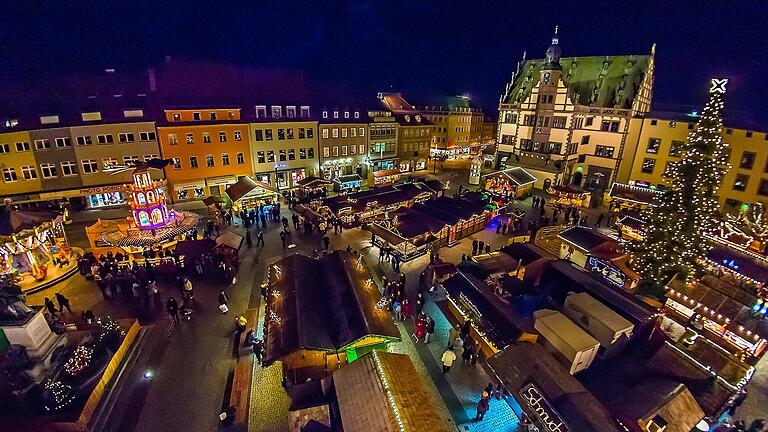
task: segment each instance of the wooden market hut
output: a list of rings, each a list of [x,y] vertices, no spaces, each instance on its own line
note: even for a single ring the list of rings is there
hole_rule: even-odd
[[[422,254],[431,243],[440,247],[445,246],[484,229],[488,224],[492,216],[484,202],[468,200],[461,198],[451,198],[443,196],[414,204],[410,207],[403,207],[372,223],[368,229],[373,233],[379,236],[381,241],[389,243],[402,258],[407,259]]]
[[[494,172],[484,175],[484,189],[491,194],[495,196],[499,196],[503,199],[522,199],[527,197],[537,180],[536,177],[522,167],[514,167],[507,169]]]
[[[383,352],[375,352],[352,364],[335,372],[333,378],[343,432],[410,431],[448,432],[450,429],[441,418],[421,378],[408,355]]]
[[[250,177],[245,176],[240,178],[237,182],[227,187],[225,192],[231,198],[233,209],[239,212],[240,210],[253,208],[261,204],[271,205],[277,202],[277,189],[270,185],[256,180]]]
[[[324,196],[333,182],[316,176],[308,176],[297,182],[301,192],[301,197],[308,197],[310,196],[315,197]]]
[[[294,396],[317,390],[320,380],[329,376],[338,369],[375,349],[384,349],[389,342],[399,340],[400,334],[390,315],[385,309],[375,307],[382,296],[373,281],[371,274],[357,258],[344,251],[336,251],[319,259],[315,259],[299,254],[291,255],[269,266],[269,282],[266,297],[264,332],[265,347],[263,362],[266,367],[278,361],[282,362],[284,379],[290,393]]]
[[[356,190],[360,188],[363,181],[359,174],[341,175],[334,179],[333,184],[334,190],[339,192],[352,190]]]
[[[340,219],[350,227],[380,215],[384,215],[401,207],[409,207],[418,202],[428,200],[436,194],[434,190],[422,183],[407,183],[395,186],[387,186],[350,194],[326,198],[323,201],[323,206],[335,217]]]

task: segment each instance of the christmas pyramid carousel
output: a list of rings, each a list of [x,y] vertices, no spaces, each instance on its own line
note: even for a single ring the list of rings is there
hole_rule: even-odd
[[[164,181],[151,179],[150,169],[161,169],[170,164],[171,160],[152,159],[152,160],[128,166],[114,166],[109,170],[115,173],[133,169],[133,182],[124,186],[125,192],[129,197],[131,215],[124,220],[100,220],[86,229],[89,238],[94,248],[108,246],[122,249],[129,253],[140,253],[143,249],[169,246],[169,243],[195,228],[200,218],[197,213],[167,209]]]

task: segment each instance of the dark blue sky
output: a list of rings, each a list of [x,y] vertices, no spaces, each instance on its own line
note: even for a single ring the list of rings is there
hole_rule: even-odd
[[[101,69],[108,65],[120,68],[140,68],[160,62],[165,54],[177,58],[214,60],[251,67],[270,67],[300,70],[316,80],[344,83],[361,90],[394,89],[411,95],[469,93],[480,106],[492,109],[523,50],[531,57],[543,57],[555,24],[560,26],[563,56],[649,53],[652,43],[657,43],[654,101],[660,105],[704,103],[708,78],[716,75],[731,78],[726,108],[768,129],[768,81],[762,76],[768,65],[765,24],[768,20],[768,2],[729,2],[727,7],[716,1],[632,1],[616,2],[566,1],[374,1],[210,1],[188,0],[166,1],[28,1],[5,3],[0,24],[0,77],[40,79],[52,74]]]

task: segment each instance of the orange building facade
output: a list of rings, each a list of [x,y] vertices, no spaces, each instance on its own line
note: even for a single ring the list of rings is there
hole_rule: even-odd
[[[241,121],[239,108],[213,108],[209,109],[164,109],[166,123],[157,127],[158,137],[163,158],[172,158],[174,163],[165,168],[168,185],[168,196],[175,202],[201,199],[207,196],[226,196],[225,191],[228,186],[236,182],[241,176],[253,176],[251,160],[249,125]]]

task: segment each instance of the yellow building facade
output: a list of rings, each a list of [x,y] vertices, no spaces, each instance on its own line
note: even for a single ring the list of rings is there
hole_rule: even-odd
[[[313,120],[294,120],[286,119],[278,121],[250,122],[249,128],[251,151],[251,162],[256,179],[265,183],[278,186],[282,189],[298,187],[298,182],[308,176],[317,176],[319,172],[319,158],[317,154],[318,130],[318,122]]]
[[[250,136],[248,124],[240,121],[240,108],[226,108],[224,109],[165,109],[165,124],[157,126],[157,134],[163,158],[175,160],[173,164],[165,168],[170,196],[174,202],[202,199],[206,196],[225,196],[224,192],[228,186],[236,182],[240,176],[253,176],[253,168],[251,162]]]
[[[2,174],[2,180],[0,184],[0,196],[16,195],[27,193],[36,193],[42,190],[41,178],[35,157],[31,147],[32,143],[29,132],[25,131],[0,133],[0,170]]]
[[[629,133],[627,149],[622,165],[617,178],[618,182],[658,188],[662,188],[667,185],[663,175],[668,164],[680,160],[680,152],[687,139],[687,135],[693,130],[698,119],[695,115],[675,114],[659,114],[651,113],[648,117],[632,119]],[[768,203],[768,134],[752,130],[732,128],[726,126],[722,129],[723,142],[728,144],[729,162],[730,166],[726,172],[718,195],[721,206],[727,211],[738,211],[743,204],[749,204],[757,202]]]

